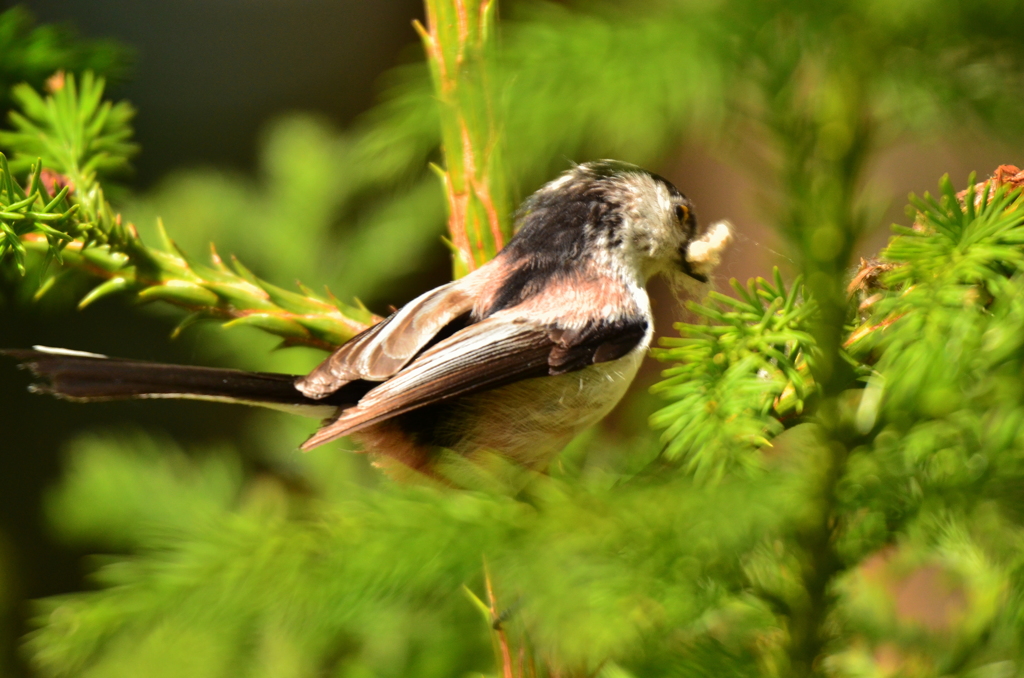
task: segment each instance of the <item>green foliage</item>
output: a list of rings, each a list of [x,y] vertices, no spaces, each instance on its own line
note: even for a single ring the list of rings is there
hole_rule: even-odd
[[[657,351],[658,359],[681,364],[668,370],[653,391],[674,402],[653,415],[650,421],[655,428],[664,428],[665,458],[686,458],[688,468],[699,477],[721,478],[735,464],[745,468],[760,466],[756,449],[768,444],[768,438],[782,431],[781,417],[803,413],[806,401],[816,392],[808,367],[813,362],[814,340],[808,331],[814,319],[815,305],[802,299],[802,283],[798,280],[787,290],[779,269],[775,268],[774,285],[761,278],[750,281],[747,289],[732,280],[736,298],[712,291],[709,296],[715,307],[689,303],[689,309],[709,321],[703,325],[677,324],[684,337],[680,339],[662,338],[662,344],[673,348]]]
[[[176,243],[187,252],[202,252],[214,241],[221,251],[235,254],[260,275],[283,280],[319,280],[354,297],[391,301],[384,292],[403,280],[420,272],[445,253],[437,245],[444,228],[444,201],[435,177],[428,173],[403,180],[409,191],[396,201],[394,191],[367,190],[368,177],[356,168],[372,171],[389,158],[383,149],[370,156],[367,139],[337,132],[322,120],[306,115],[292,115],[273,124],[267,132],[256,180],[212,169],[192,170],[167,177],[152,193],[134,197],[124,208],[125,217],[137,225],[144,239],[156,238],[158,218],[172,226]],[[372,268],[361,265],[367,261],[378,262]]]
[[[1021,207],[1024,203],[1019,192],[1006,185],[995,188],[990,181],[976,187],[974,175],[969,180],[970,186],[962,201],[957,195],[947,175],[941,182],[941,198],[939,202],[926,193],[923,199],[912,197],[912,204],[919,214],[917,229],[897,229],[901,235],[884,252],[885,259],[900,264],[888,277],[890,284],[915,284],[936,281],[957,281],[963,284],[998,284],[1004,277],[1020,271],[1024,265],[1020,247],[1024,242]]]
[[[863,442],[853,449],[837,496],[849,523],[839,532],[838,551],[850,562],[855,562],[894,539],[892,551],[880,551],[865,567],[847,576],[851,620],[873,638],[895,629],[906,657],[937,673],[959,672],[1001,657],[1016,657],[1020,649],[1009,638],[1019,631],[1017,604],[1020,521],[1019,495],[1010,488],[1019,486],[1022,460],[1020,431],[1024,408],[1019,379],[1024,346],[1019,333],[1022,316],[1018,239],[1024,216],[1019,207],[1019,191],[971,185],[961,202],[945,177],[940,200],[916,200],[915,229],[902,229],[882,255],[898,266],[884,278],[893,289],[880,291],[864,326],[870,329],[853,347],[873,365],[873,375],[853,417]],[[865,608],[865,595],[897,594],[916,580],[932,581],[943,589],[944,610]],[[839,661],[850,662],[859,653],[851,648]],[[914,624],[928,628],[931,633],[914,630]]]
[[[39,234],[44,240],[48,257],[59,256],[60,248],[73,238],[66,230],[74,229],[78,225],[72,220],[78,209],[78,205],[71,205],[67,199],[68,187],[64,188],[51,197],[44,186],[41,177],[41,163],[33,167],[28,191],[23,190],[13,179],[6,157],[0,152],[0,259],[9,251],[13,254],[19,272],[24,276],[27,245],[22,241],[22,237],[31,234]]]
[[[19,83],[26,83],[35,89],[42,89],[46,80],[59,71],[82,73],[88,70],[113,78],[122,78],[127,68],[129,54],[125,48],[111,41],[99,40],[83,40],[69,27],[49,25],[34,26],[34,18],[23,7],[15,7],[0,13],[0,45],[4,46],[0,54],[0,111],[11,107],[12,88]]]
[[[444,675],[486,667],[486,630],[459,590],[463,584],[481,591],[481,554],[486,552],[499,596],[516,609],[507,626],[514,637],[528,629],[539,655],[559,657],[564,664],[597,666],[602,658],[634,657],[638,644],[656,650],[665,642],[647,634],[663,623],[700,628],[708,609],[723,605],[755,626],[771,623],[754,600],[724,584],[738,585],[742,574],[728,554],[750,549],[798,508],[799,478],[789,475],[770,488],[742,484],[700,489],[682,477],[655,486],[581,492],[538,477],[527,503],[494,493],[456,493],[392,485],[368,488],[346,480],[334,502],[286,494],[274,480],[258,481],[238,494],[237,471],[215,458],[186,464],[178,452],[141,439],[114,446],[83,440],[64,485],[51,504],[69,536],[110,543],[109,528],[120,524],[115,543],[133,542],[137,558],[109,564],[99,572],[101,591],[46,602],[42,610],[48,623],[30,639],[39,666],[54,675],[119,674],[115,666],[157,667],[167,643],[198,643],[198,651],[211,658],[200,675],[227,675],[242,668],[252,670],[271,653],[284,652],[291,671],[349,675],[360,668],[384,675]],[[697,522],[687,517],[706,509],[726,510],[741,497],[754,498],[724,530],[711,511]],[[664,538],[686,545],[670,554],[660,547]],[[705,576],[715,570],[717,584],[708,591]],[[644,510],[654,500],[665,508],[652,514]],[[203,629],[203,641],[186,633],[189,628]],[[234,655],[234,663],[219,664],[213,658]]]
[[[243,450],[263,449],[260,474],[247,469],[238,450],[187,456],[166,441],[103,435],[73,446],[67,475],[49,500],[51,519],[64,537],[108,552],[95,590],[43,602],[29,648],[40,673],[53,676],[198,675],[452,676],[476,672],[521,676],[867,676],[1012,675],[1021,671],[1024,612],[1024,513],[1018,491],[1024,479],[1024,249],[1021,194],[994,181],[959,196],[944,178],[939,199],[912,199],[912,220],[846,292],[851,251],[868,223],[863,170],[880,144],[907,132],[937,133],[961,125],[966,113],[995,136],[1019,135],[1024,48],[1014,32],[1024,18],[1019,3],[934,1],[868,3],[728,0],[721,2],[579,7],[525,4],[501,26],[500,49],[469,54],[489,67],[458,82],[472,101],[434,96],[422,65],[397,74],[382,106],[345,134],[301,117],[272,130],[257,180],[210,172],[179,177],[125,207],[145,224],[163,214],[193,251],[213,234],[275,276],[328,275],[345,294],[368,294],[420,263],[441,231],[443,190],[427,168],[443,138],[450,158],[453,122],[491,106],[496,128],[477,126],[469,146],[477,153],[503,137],[510,141],[487,176],[525,192],[571,158],[610,155],[649,165],[667,154],[676,140],[699,134],[725,147],[738,138],[773,196],[774,220],[802,275],[788,284],[778,272],[689,307],[701,320],[682,325],[657,356],[673,364],[655,390],[662,404],[650,421],[663,432],[663,449],[592,433],[539,478],[503,464],[454,460],[444,469],[453,485],[397,485],[380,479],[361,457],[341,450],[298,457],[288,451],[300,437],[274,420],[261,420]],[[107,201],[82,196],[128,158],[127,109],[99,104],[100,82],[84,76],[48,99],[19,90],[26,113],[0,142],[15,150],[26,191],[3,168],[3,246],[27,269],[44,250],[106,281],[83,301],[121,290],[262,329],[291,343],[329,347],[372,319],[367,311],[313,295],[285,292],[236,265],[201,265],[185,257],[157,226],[146,234],[161,247],[147,247]],[[42,164],[85,182],[55,197],[43,183]],[[222,350],[253,356],[255,339],[204,334]],[[442,53],[467,36],[439,30]],[[461,4],[431,3],[456,14]]]
[[[0,154],[3,191],[0,196],[1,257],[9,248],[24,274],[26,250],[46,245],[47,261],[54,256],[105,280],[81,299],[80,308],[110,294],[132,291],[142,302],[165,301],[190,311],[179,328],[205,317],[228,318],[228,325],[256,327],[283,338],[286,343],[312,345],[325,348],[339,345],[365,327],[373,317],[367,310],[302,289],[303,294],[287,291],[259,279],[235,259],[230,269],[213,250],[210,267],[193,262],[169,239],[158,220],[157,236],[163,246],[158,249],[144,245],[133,226],[125,225],[106,198],[101,180],[110,173],[125,169],[136,147],[130,142],[132,109],[129,105],[102,102],[104,83],[86,72],[80,88],[69,74],[63,87],[45,99],[24,85],[14,89],[26,115],[10,114],[17,131],[0,133],[0,143],[13,150],[21,165],[33,154],[43,156],[31,167],[29,190],[24,192],[15,181],[18,162],[9,168],[5,157]],[[60,281],[59,276],[50,277],[40,289],[40,295]],[[59,173],[55,178],[42,167],[45,161]],[[54,182],[47,188],[45,178]]]
[[[138,150],[129,140],[132,134],[130,122],[135,113],[130,105],[123,102],[116,105],[103,101],[104,81],[87,72],[78,86],[74,75],[67,75],[56,92],[44,98],[25,83],[17,86],[11,91],[25,113],[9,112],[14,131],[0,131],[0,145],[14,152],[10,169],[4,160],[5,181],[13,183],[13,176],[31,169],[33,179],[29,192],[34,199],[51,209],[65,200],[76,209],[76,217],[68,232],[86,247],[95,243],[125,246],[131,237],[107,202],[100,181],[113,172],[126,170],[130,156]],[[60,200],[50,206],[49,194],[52,190]],[[50,171],[43,175],[44,164]]]
[[[89,191],[98,180],[127,169],[129,158],[137,152],[137,147],[129,141],[132,135],[130,123],[135,111],[127,102],[112,103],[102,99],[106,82],[95,77],[91,70],[82,75],[80,86],[72,74],[58,84],[51,96],[44,98],[29,85],[21,84],[12,88],[12,95],[23,112],[12,111],[10,117],[15,131],[4,133],[0,140],[4,147],[15,148],[14,167],[16,172],[20,165],[27,166],[32,158],[41,157],[47,167],[57,168],[83,191]]]
[[[235,504],[242,489],[242,472],[237,459],[227,451],[206,451],[196,459],[191,459],[170,441],[156,439],[141,433],[127,435],[115,434],[80,437],[69,451],[72,462],[60,493],[52,496],[47,509],[66,540],[84,543],[101,543],[108,547],[122,548],[149,544],[155,530],[169,535],[200,529],[210,515],[229,509]]]

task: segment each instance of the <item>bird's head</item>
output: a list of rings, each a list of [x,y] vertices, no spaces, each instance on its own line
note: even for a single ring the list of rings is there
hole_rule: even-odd
[[[556,267],[593,265],[607,266],[642,284],[652,275],[662,273],[683,273],[700,282],[707,282],[707,276],[718,262],[720,253],[731,238],[729,226],[722,221],[702,228],[698,223],[692,202],[665,178],[633,165],[617,161],[603,160],[578,165],[542,187],[527,200],[517,214],[517,234],[509,244],[510,253],[533,256]]]

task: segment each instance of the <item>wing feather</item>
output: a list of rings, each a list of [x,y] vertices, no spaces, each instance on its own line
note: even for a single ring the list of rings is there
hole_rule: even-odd
[[[358,380],[385,381],[397,373],[442,330],[453,321],[471,310],[474,298],[463,288],[462,281],[455,281],[421,295],[388,318],[358,335],[342,346],[309,374],[297,380],[295,385],[305,396],[316,399],[325,397],[350,382]]]
[[[618,359],[649,340],[648,322],[642,319],[629,322],[601,322],[582,328],[568,330],[557,326],[539,324],[505,316],[495,316],[465,328],[430,348],[390,379],[369,391],[356,406],[345,410],[303,444],[302,449],[309,449],[412,410],[526,379],[575,371],[595,363]]]

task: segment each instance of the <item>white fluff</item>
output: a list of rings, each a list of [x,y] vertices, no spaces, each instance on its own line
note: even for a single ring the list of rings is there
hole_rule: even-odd
[[[695,271],[704,274],[708,273],[720,263],[722,253],[732,239],[732,227],[729,222],[723,220],[711,224],[703,236],[689,244],[687,251],[687,260]]]

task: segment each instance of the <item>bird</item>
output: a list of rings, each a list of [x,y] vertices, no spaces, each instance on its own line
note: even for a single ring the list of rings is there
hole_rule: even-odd
[[[727,221],[699,227],[692,202],[663,176],[614,159],[576,164],[527,198],[514,216],[514,235],[492,260],[459,279],[425,292],[383,320],[350,339],[305,376],[145,362],[48,347],[4,350],[45,381],[31,389],[77,402],[135,398],[179,398],[244,403],[327,417],[317,431],[299,447],[305,451],[351,434],[384,468],[396,466],[429,475],[444,450],[469,458],[489,451],[525,468],[542,470],[573,436],[606,416],[625,394],[650,346],[654,322],[646,284],[655,274],[705,284],[733,233]]]

